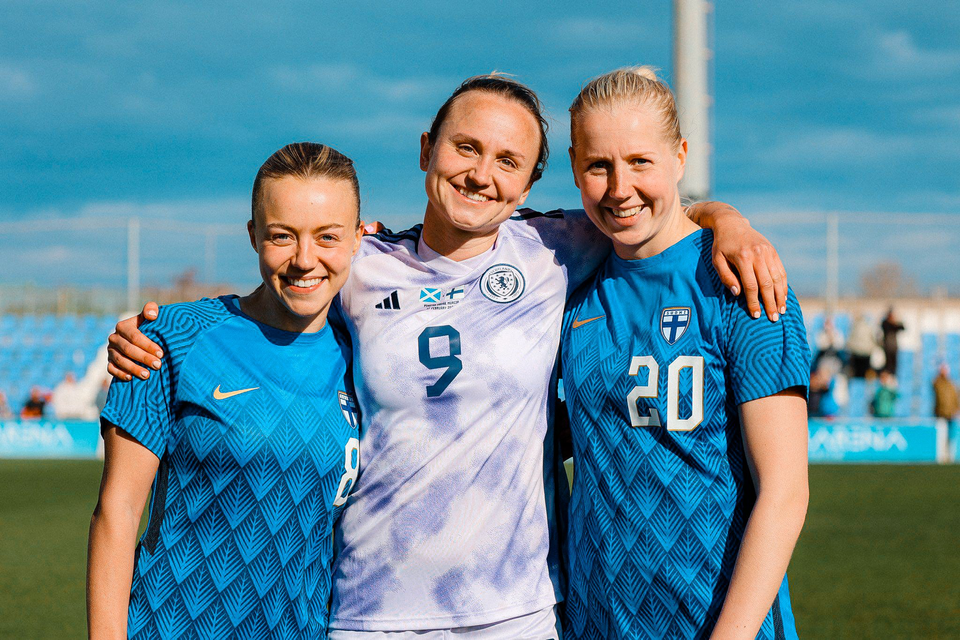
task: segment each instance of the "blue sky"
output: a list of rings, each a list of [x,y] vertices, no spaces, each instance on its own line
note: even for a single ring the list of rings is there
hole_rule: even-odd
[[[424,203],[422,176],[417,165],[418,139],[438,106],[463,77],[496,69],[512,73],[539,91],[553,118],[551,167],[527,204],[537,207],[575,206],[579,199],[568,170],[566,108],[584,81],[596,74],[625,64],[646,63],[660,67],[671,78],[671,2],[374,2],[105,2],[5,0],[0,8],[4,34],[0,48],[0,223],[66,217],[135,215],[243,225],[255,170],[270,153],[287,142],[306,139],[331,143],[355,159],[360,171],[365,214],[399,228],[419,221]],[[732,203],[760,221],[766,213],[816,210],[960,213],[960,8],[955,0],[931,0],[913,5],[887,0],[780,3],[751,0],[715,4],[715,197]],[[18,265],[77,259],[65,233],[59,250],[14,260],[11,246],[3,250],[7,281]],[[787,245],[800,239],[774,230]]]

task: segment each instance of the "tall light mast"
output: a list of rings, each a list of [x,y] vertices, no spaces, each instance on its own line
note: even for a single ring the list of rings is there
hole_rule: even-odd
[[[713,52],[709,47],[708,15],[712,10],[712,4],[703,0],[674,0],[674,86],[676,93],[682,134],[688,140],[688,152],[684,177],[680,184],[681,195],[696,200],[709,198],[712,192],[711,158],[712,154],[710,116],[712,101],[708,71]]]

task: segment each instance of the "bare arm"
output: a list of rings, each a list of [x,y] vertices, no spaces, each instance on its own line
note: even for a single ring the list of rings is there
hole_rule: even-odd
[[[805,518],[808,500],[807,461],[807,419],[805,399],[795,388],[772,396],[745,403],[739,407],[746,456],[757,491],[757,500],[746,526],[729,588],[716,626],[711,640],[745,639],[754,640],[775,598],[783,579]]]
[[[718,202],[699,202],[687,208],[687,214],[697,225],[714,230],[713,263],[722,281],[735,295],[739,295],[741,282],[749,311],[753,317],[759,318],[761,314],[760,295],[768,318],[775,322],[786,310],[787,288],[787,276],[776,249],[763,235],[752,229],[749,222],[732,206]]]
[[[87,581],[87,603],[88,633],[91,640],[110,639],[125,639],[127,635],[127,618],[138,527],[159,462],[158,458],[129,435],[114,426],[104,431],[105,458],[98,502],[91,520],[88,548]]]

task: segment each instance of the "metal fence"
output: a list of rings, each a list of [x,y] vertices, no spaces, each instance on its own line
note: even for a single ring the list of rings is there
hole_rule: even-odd
[[[212,224],[181,220],[134,218],[77,217],[0,223],[0,312],[114,312],[137,308],[143,300],[170,291],[248,290],[259,282],[257,267],[243,224]],[[960,219],[960,215],[828,212],[750,213],[752,224],[771,239],[781,254],[797,294],[826,298],[828,304],[839,296],[960,296]]]

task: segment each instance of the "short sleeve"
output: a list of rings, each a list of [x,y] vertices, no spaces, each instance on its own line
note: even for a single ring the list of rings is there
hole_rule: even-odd
[[[159,371],[152,371],[149,378],[145,380],[135,378],[128,383],[114,379],[110,386],[106,403],[101,414],[102,429],[112,425],[121,428],[159,458],[163,456],[174,420],[175,412],[172,388],[172,373],[175,368],[174,363],[166,361]],[[162,309],[160,318],[142,328],[144,334],[159,345],[164,352],[173,356],[158,326],[162,323]]]
[[[598,230],[583,210],[566,210],[560,209],[544,213],[540,213],[527,209],[521,209],[510,220],[527,222],[534,234],[536,234],[545,247],[553,251],[558,263],[566,270],[569,295],[595,271],[612,250],[612,242]]]
[[[765,318],[755,319],[751,317],[742,299],[734,299],[725,293],[725,350],[729,369],[728,374],[735,403],[740,404],[753,400],[770,396],[792,387],[803,387],[805,394],[809,383],[809,350],[800,306],[792,290],[788,290],[787,311],[777,322],[770,322]]]

